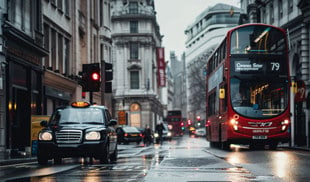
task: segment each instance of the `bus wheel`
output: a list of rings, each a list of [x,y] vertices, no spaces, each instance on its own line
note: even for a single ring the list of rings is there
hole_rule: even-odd
[[[276,150],[278,143],[279,142],[273,142],[269,144],[269,149],[272,150]]]
[[[249,148],[251,149],[249,150],[260,150],[265,148],[265,145],[263,144],[258,143],[256,144],[250,144]]]
[[[218,148],[219,146],[219,142],[210,142],[210,146],[214,148]]]
[[[221,142],[221,149],[226,150],[230,150],[230,142],[226,141],[225,142]]]

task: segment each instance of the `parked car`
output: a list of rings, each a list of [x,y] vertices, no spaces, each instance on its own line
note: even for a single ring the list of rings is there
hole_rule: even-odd
[[[142,134],[136,127],[130,126],[121,126],[116,129],[117,137],[118,144],[125,143],[123,144],[127,144],[131,142],[136,142],[138,145],[142,140]]]
[[[198,128],[197,130],[196,128],[195,135],[197,137],[202,137],[206,136],[206,129],[204,128]]]
[[[39,164],[47,164],[49,159],[54,159],[54,163],[61,163],[63,157],[89,157],[99,159],[101,163],[107,163],[117,160],[117,136],[114,127],[117,123],[116,120],[112,119],[109,111],[105,106],[91,105],[86,102],[73,102],[71,105],[57,108],[50,118],[49,122],[43,120],[40,125],[44,127],[39,133],[38,148],[37,159]]]

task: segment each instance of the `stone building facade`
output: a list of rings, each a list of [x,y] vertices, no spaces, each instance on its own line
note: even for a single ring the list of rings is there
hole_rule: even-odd
[[[186,62],[187,84],[187,117],[193,121],[194,121],[197,116],[201,116],[203,120],[206,119],[205,112],[205,94],[199,94],[201,93],[205,93],[205,81],[202,81],[200,85],[195,84],[197,81],[190,80],[194,77],[198,77],[202,79],[201,80],[205,79],[204,73],[208,57],[216,47],[221,42],[225,35],[228,30],[237,25],[238,25],[240,16],[240,9],[226,4],[219,3],[211,7],[208,8],[198,15],[193,22],[186,28],[185,33],[187,37],[186,44],[185,58]],[[194,72],[198,75],[192,76]],[[196,94],[192,91],[197,91]]]
[[[75,0],[71,1],[57,0],[44,0],[40,1],[22,0],[5,0],[0,2],[0,85],[0,152],[8,151],[12,154],[17,154],[21,151],[29,152],[32,144],[32,139],[36,136],[31,128],[33,125],[33,118],[37,116],[49,116],[54,110],[58,106],[81,100],[90,101],[90,92],[82,94],[82,88],[79,82],[83,64],[94,63],[98,63],[102,66],[106,62],[111,62],[112,43],[111,38],[110,0]],[[111,96],[107,94],[102,90],[92,94],[92,100],[98,104],[103,104],[111,108],[112,104]]]
[[[157,85],[157,77],[158,69],[156,52],[157,48],[161,46],[162,39],[156,19],[156,14],[153,0],[142,0],[138,1],[130,0],[111,0],[111,7],[112,28],[113,32],[112,36],[113,46],[113,78],[113,87],[114,109],[116,115],[121,111],[126,113],[126,120],[124,124],[140,127],[145,127],[145,125],[149,125],[154,129],[156,123],[163,119],[162,88]]]

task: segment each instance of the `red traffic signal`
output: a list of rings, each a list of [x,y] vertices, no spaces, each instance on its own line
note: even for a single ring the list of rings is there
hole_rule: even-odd
[[[95,81],[100,81],[100,74],[96,72],[93,72],[91,75],[91,79]]]
[[[93,63],[91,64],[83,64],[82,81],[82,85],[84,93],[85,92],[89,91],[92,92],[96,92],[100,91],[101,82],[101,78],[100,73],[101,71],[99,63]]]
[[[187,124],[189,127],[192,123],[192,122],[189,118],[189,120],[187,120]]]

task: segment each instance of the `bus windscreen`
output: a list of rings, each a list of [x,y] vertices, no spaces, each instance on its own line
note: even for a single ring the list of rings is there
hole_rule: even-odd
[[[256,53],[279,54],[284,54],[286,50],[285,34],[279,30],[271,27],[261,26],[255,25],[257,26],[248,26],[237,29],[231,33],[231,39],[231,51],[230,49],[231,54],[248,54],[253,53],[258,54]]]

